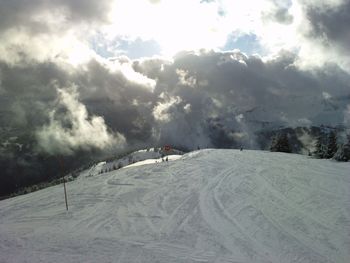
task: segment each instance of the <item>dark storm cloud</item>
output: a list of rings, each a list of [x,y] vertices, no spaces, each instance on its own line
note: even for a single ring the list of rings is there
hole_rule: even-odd
[[[0,70],[2,77],[2,97],[5,102],[0,104],[0,111],[4,113],[3,117],[7,119],[3,124],[12,126],[12,123],[16,123],[19,127],[23,128],[29,125],[37,125],[41,124],[45,115],[44,109],[47,102],[51,101],[56,97],[55,92],[51,87],[51,82],[54,80],[64,85],[66,84],[68,78],[66,73],[56,65],[53,63],[24,64],[16,66],[11,66],[6,63],[0,63]]]
[[[284,51],[276,58],[266,61],[254,56],[249,57],[239,52],[206,52],[201,53],[187,52],[179,53],[172,62],[159,57],[132,61],[125,57],[103,62],[94,59],[78,67],[71,67],[61,63],[49,62],[28,62],[17,66],[0,63],[1,91],[0,117],[4,126],[25,130],[36,134],[37,144],[47,151],[60,151],[64,153],[91,147],[104,147],[113,141],[107,139],[124,136],[128,147],[168,143],[189,148],[209,146],[238,146],[241,142],[254,148],[254,132],[264,127],[289,126],[301,126],[313,124],[332,124],[337,121],[341,122],[345,119],[343,113],[347,108],[347,102],[339,98],[349,94],[349,75],[335,66],[322,68],[317,71],[303,71],[294,66],[296,55]],[[325,117],[324,112],[335,109],[333,118]],[[89,143],[89,137],[106,139]],[[150,88],[153,79],[157,81],[155,87]]]
[[[117,146],[121,147],[125,142],[125,138],[118,133],[110,134],[103,118],[99,116],[89,116],[85,105],[79,101],[77,91],[75,86],[70,87],[65,89],[56,88],[58,95],[57,105],[49,112],[49,124],[44,125],[37,133],[38,142],[41,149],[49,153],[54,154],[60,153],[67,154],[74,154],[75,151],[79,149],[88,150],[92,148],[104,149]]]
[[[52,20],[61,19],[63,24],[67,23],[92,22],[106,21],[111,1],[104,0],[100,1],[90,0],[33,0],[29,1],[23,0],[2,0],[0,3],[0,32],[8,29],[19,28],[25,28],[30,32],[34,34],[39,33],[45,33],[49,31],[48,22],[45,18],[40,16],[50,13],[54,16]],[[53,30],[58,30],[58,27]]]
[[[168,61],[160,57],[158,58],[155,57],[151,59],[147,59],[135,60],[133,63],[133,67],[135,71],[140,72],[145,75],[152,79],[156,79],[159,76],[166,65],[170,65],[173,63],[170,61]]]
[[[325,6],[327,7],[311,6],[305,5],[306,16],[310,23],[312,31],[308,32],[310,37],[318,39],[326,46],[332,48],[339,48],[348,55],[350,55],[349,49],[350,39],[350,1],[343,1],[342,4],[335,6]]]
[[[90,138],[108,137],[106,131],[111,135],[126,134],[126,139],[130,142],[146,140],[151,137],[152,109],[151,104],[153,99],[147,85],[142,85],[136,81],[128,79],[120,70],[114,70],[99,62],[92,60],[81,67],[75,68],[66,65],[51,63],[31,63],[12,66],[5,63],[0,63],[1,81],[1,93],[0,116],[3,126],[16,130],[25,129],[29,132],[39,132],[39,136],[41,148],[50,151],[59,151],[70,154],[73,149],[84,148],[90,145],[88,140],[80,140],[84,130]],[[107,138],[103,144],[93,144],[98,146],[107,145]],[[76,86],[76,91],[70,91],[72,86]],[[62,138],[62,142],[58,142],[58,138]],[[58,145],[53,145],[56,140]],[[94,118],[94,116],[103,120]],[[45,135],[42,130],[46,131]]]
[[[180,144],[186,140],[189,148],[198,145],[221,145],[219,137],[230,138],[231,142],[242,140],[253,145],[253,132],[267,124],[290,126],[299,126],[324,123],[333,124],[332,121],[322,115],[325,91],[331,97],[349,93],[349,75],[337,67],[320,69],[312,72],[299,70],[294,64],[297,58],[293,53],[283,52],[275,59],[265,62],[257,57],[247,57],[239,52],[217,53],[213,52],[198,54],[189,52],[178,55],[172,64],[165,64],[161,67],[157,66],[159,62],[143,68],[136,63],[135,69],[158,79],[155,94],[159,96],[153,114],[156,119],[157,130],[161,131],[161,139],[176,144]],[[342,118],[342,110],[339,110],[337,121]],[[342,101],[340,108],[344,109],[346,105]]]

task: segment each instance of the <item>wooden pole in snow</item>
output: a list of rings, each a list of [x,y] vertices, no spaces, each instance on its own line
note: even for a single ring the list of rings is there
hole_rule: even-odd
[[[68,206],[67,195],[66,188],[65,177],[63,176],[64,191],[65,199],[66,209],[68,212]]]
[[[65,199],[66,209],[68,212],[68,202],[67,197],[66,184],[63,168],[63,164],[61,159],[59,159],[59,164],[60,162],[61,169],[63,173],[63,179],[64,193]]]

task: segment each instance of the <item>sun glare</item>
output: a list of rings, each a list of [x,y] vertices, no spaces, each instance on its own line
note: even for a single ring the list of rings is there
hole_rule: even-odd
[[[111,20],[114,22],[104,30],[110,39],[116,36],[139,37],[145,40],[153,39],[161,46],[163,55],[172,55],[181,50],[218,47],[224,44],[226,40],[227,34],[220,25],[220,17],[218,14],[218,8],[216,3],[210,3],[202,4],[198,1],[180,0],[176,1],[164,0],[154,4],[147,1],[135,0],[117,2],[112,13]]]

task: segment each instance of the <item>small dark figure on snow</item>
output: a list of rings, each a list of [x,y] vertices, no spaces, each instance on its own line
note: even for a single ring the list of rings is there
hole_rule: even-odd
[[[240,151],[243,151],[243,146],[241,146],[240,149]]]
[[[168,155],[165,160],[166,160],[167,163],[168,161]]]

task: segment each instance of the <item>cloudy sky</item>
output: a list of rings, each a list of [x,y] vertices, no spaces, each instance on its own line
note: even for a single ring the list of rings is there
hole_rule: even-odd
[[[244,0],[30,0],[1,0],[0,5],[0,111],[1,129],[9,131],[27,130],[36,138],[37,150],[52,153],[69,154],[79,149],[115,147],[124,148],[131,145],[148,145],[156,143],[169,143],[188,147],[223,146],[238,141],[254,147],[254,132],[263,127],[326,125],[350,125],[350,22],[350,0]]]

